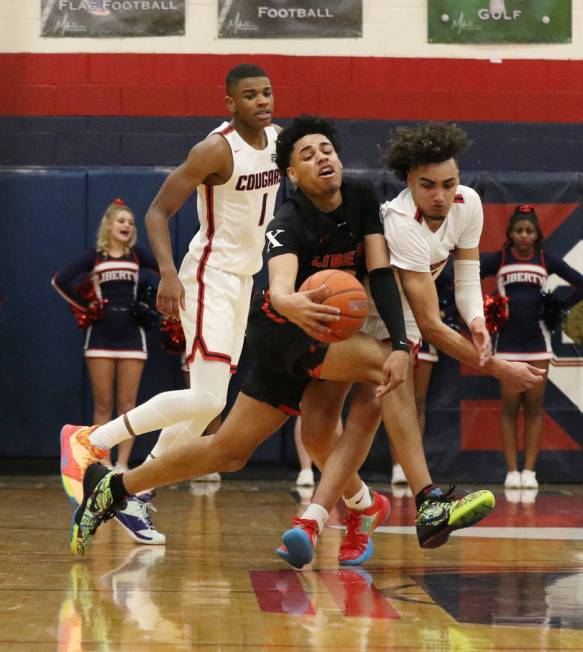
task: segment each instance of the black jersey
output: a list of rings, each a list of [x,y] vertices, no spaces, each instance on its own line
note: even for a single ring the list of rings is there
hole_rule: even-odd
[[[336,210],[326,213],[319,210],[300,189],[293,192],[277,212],[267,231],[267,259],[288,253],[294,253],[298,258],[298,273],[296,281],[296,289],[300,287],[305,279],[316,272],[325,269],[339,269],[352,272],[360,279],[366,274],[364,250],[364,236],[371,234],[384,234],[379,215],[379,204],[374,187],[368,180],[345,178],[341,187],[342,203]]]
[[[112,257],[92,249],[88,250],[72,263],[55,275],[52,281],[53,286],[68,302],[82,309],[87,308],[87,300],[79,290],[79,280],[85,277],[90,279],[96,297],[103,302],[100,320],[88,327],[84,348],[86,357],[147,359],[147,350],[145,334],[132,315],[132,307],[136,299],[140,269],[158,270],[156,262],[152,254],[136,246],[128,254],[121,257]]]
[[[509,299],[509,319],[501,328],[496,341],[496,354],[507,359],[528,360],[547,359],[551,357],[550,337],[540,318],[542,297],[540,292],[545,286],[549,275],[554,273],[576,287],[583,287],[583,276],[560,258],[542,250],[538,250],[528,259],[517,257],[509,246],[500,251],[480,255],[481,269],[481,277],[496,275],[498,291]]]
[[[134,247],[129,253],[121,257],[112,257],[93,248],[86,251],[81,256],[55,275],[53,279],[53,285],[67,301],[83,309],[87,307],[87,303],[79,293],[77,282],[86,275],[92,281],[96,296],[108,306],[131,306],[136,298],[140,267],[158,272],[156,260],[150,253],[139,247]]]

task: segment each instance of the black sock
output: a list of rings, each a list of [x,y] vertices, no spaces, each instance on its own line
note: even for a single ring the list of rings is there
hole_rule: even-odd
[[[123,474],[114,474],[110,482],[110,489],[112,493],[113,500],[115,504],[122,503],[129,495],[123,483]]]
[[[419,492],[416,496],[415,499],[416,504],[416,508],[419,509],[421,505],[427,497],[427,494],[438,486],[432,483],[428,485],[421,490]]]

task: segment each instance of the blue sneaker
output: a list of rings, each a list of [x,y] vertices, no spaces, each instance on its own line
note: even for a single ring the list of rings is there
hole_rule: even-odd
[[[295,568],[300,569],[306,564],[311,563],[313,556],[313,551],[317,541],[318,535],[318,525],[316,521],[311,519],[304,519],[295,517],[293,520],[294,527],[283,534],[282,539],[283,545],[276,549],[276,554]]]
[[[138,543],[150,545],[163,545],[167,542],[165,535],[158,531],[153,524],[149,511],[150,509],[156,511],[150,501],[154,493],[149,493],[138,496],[133,496],[128,498],[126,508],[114,514],[114,518],[124,529],[131,538]]]

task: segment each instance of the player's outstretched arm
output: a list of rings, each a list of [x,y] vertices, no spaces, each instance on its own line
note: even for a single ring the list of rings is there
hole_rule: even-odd
[[[406,270],[400,270],[400,278],[403,288],[423,337],[443,352],[473,367],[481,369],[487,373],[510,385],[517,391],[524,391],[542,381],[545,371],[524,363],[503,361],[497,358],[490,358],[484,365],[480,367],[480,356],[474,345],[458,333],[444,324],[440,319],[437,294],[434,283],[429,273],[414,272]]]
[[[464,249],[456,249],[454,267],[455,291],[456,305],[470,332],[474,346],[480,358],[479,363],[483,367],[492,356],[492,347],[491,338],[486,326],[483,309],[483,299],[480,280],[480,256],[478,247]]]
[[[325,286],[302,292],[295,292],[295,286],[298,269],[298,259],[296,255],[291,253],[287,253],[269,259],[269,279],[270,297],[272,304],[276,311],[301,328],[309,335],[317,339],[318,335],[330,334],[330,330],[323,322],[338,321],[340,309],[318,303],[326,297],[324,293],[328,291]]]

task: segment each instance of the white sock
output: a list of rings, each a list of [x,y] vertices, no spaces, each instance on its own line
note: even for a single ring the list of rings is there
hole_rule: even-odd
[[[373,502],[372,493],[365,483],[363,482],[361,489],[353,496],[348,499],[343,498],[345,505],[350,509],[354,509],[359,511],[363,511],[372,506]]]
[[[313,503],[311,503],[303,514],[301,518],[315,520],[318,525],[318,532],[320,535],[324,528],[326,520],[328,519],[329,515],[328,511],[320,505]]]

